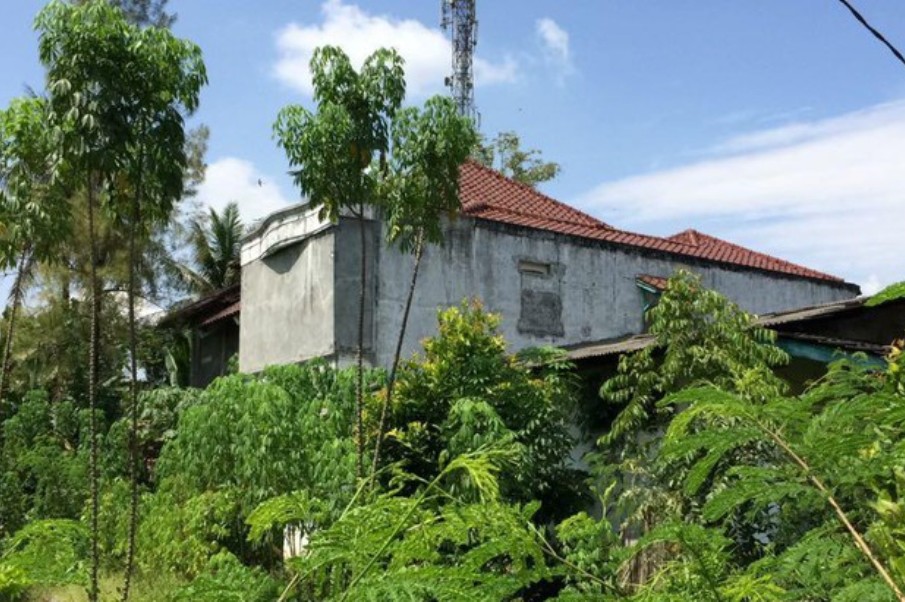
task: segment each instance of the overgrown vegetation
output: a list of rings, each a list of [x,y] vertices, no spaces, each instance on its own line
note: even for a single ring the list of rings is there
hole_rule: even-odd
[[[161,2],[107,2],[51,3],[38,21],[49,84],[46,98],[17,100],[0,115],[0,262],[18,274],[4,321],[0,398],[0,599],[270,600],[722,600],[905,600],[905,352],[893,343],[884,371],[841,359],[801,394],[792,395],[773,370],[789,360],[753,318],[685,272],[676,274],[648,316],[653,345],[621,358],[616,375],[600,385],[599,404],[579,403],[580,378],[560,350],[539,348],[511,356],[499,331],[500,319],[474,299],[439,312],[437,331],[413,358],[397,358],[389,372],[317,361],[222,377],[203,390],[180,388],[172,338],[135,320],[135,299],[163,290],[207,291],[235,283],[237,241],[242,229],[234,206],[185,226],[192,186],[203,173],[204,132],[188,136],[181,121],[195,106],[204,75],[198,49],[161,29],[173,21]],[[442,217],[457,208],[457,171],[475,144],[475,132],[444,98],[403,109],[402,60],[390,51],[377,52],[359,72],[337,48],[315,54],[316,114],[295,106],[283,112],[275,129],[295,168],[297,182],[327,217],[382,215],[388,225],[388,242],[414,254],[415,271],[425,244],[442,244]],[[616,413],[583,465],[571,456],[590,425]],[[556,173],[511,150],[529,184]],[[170,246],[176,239],[194,245],[197,261],[181,267]],[[896,284],[869,302],[879,305],[900,298],[903,288]],[[123,59],[140,70],[109,69]],[[511,136],[499,148],[518,149]]]

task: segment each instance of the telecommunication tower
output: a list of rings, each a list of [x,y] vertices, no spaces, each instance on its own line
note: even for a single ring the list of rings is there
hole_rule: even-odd
[[[474,83],[473,56],[477,41],[476,0],[441,0],[442,17],[441,26],[450,34],[452,49],[452,74],[445,79],[445,83],[450,89],[460,114],[478,122],[479,118],[474,101]]]

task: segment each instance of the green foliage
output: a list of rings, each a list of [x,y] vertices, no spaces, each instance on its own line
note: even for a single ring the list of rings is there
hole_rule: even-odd
[[[561,172],[561,167],[558,163],[543,161],[540,156],[542,152],[536,149],[522,150],[520,138],[514,131],[499,132],[496,137],[489,141],[483,139],[475,146],[474,153],[476,159],[487,166],[496,169],[508,177],[529,186],[535,187],[539,184],[554,179]]]
[[[690,457],[695,465],[686,480],[696,475],[695,489],[706,483],[710,490],[701,512],[704,520],[724,525],[731,516],[742,516],[755,524],[759,517],[771,516],[758,538],[769,544],[770,556],[753,566],[757,571],[769,566],[775,582],[788,591],[809,592],[819,589],[835,594],[854,579],[879,581],[869,562],[842,527],[839,514],[830,503],[838,504],[855,530],[868,534],[880,547],[894,571],[898,572],[902,549],[895,531],[899,514],[890,492],[882,493],[878,503],[870,504],[879,483],[888,484],[903,460],[905,432],[905,405],[901,396],[891,391],[889,386],[854,363],[843,361],[832,365],[827,376],[799,397],[775,397],[756,404],[736,394],[714,389],[693,389],[667,398],[661,403],[686,407],[668,427],[662,451],[662,458]],[[721,459],[729,450],[759,442],[760,454],[735,457],[731,463]],[[837,566],[835,575],[825,575],[817,566]],[[694,451],[701,441],[708,441],[707,454]],[[803,570],[806,562],[815,562],[815,570],[809,573]]]
[[[167,483],[156,494],[144,496],[142,500],[142,518],[138,534],[138,564],[147,571],[179,575],[189,578],[202,574],[211,558],[225,549],[227,543],[238,538],[236,534],[241,525],[241,517],[238,502],[240,496],[238,491],[227,489],[193,495],[179,482],[175,480]],[[126,507],[119,505],[123,512]]]
[[[202,574],[177,591],[171,599],[174,602],[272,602],[279,594],[277,583],[261,569],[245,567],[235,556],[226,552],[221,552],[211,558]]]
[[[389,193],[384,201],[389,240],[408,252],[420,242],[436,244],[443,242],[440,218],[444,214],[455,215],[460,208],[459,191],[459,169],[467,158],[477,136],[470,120],[459,115],[453,99],[435,96],[427,100],[422,109],[407,107],[398,111],[392,123],[392,153],[390,161],[388,181]]]
[[[508,599],[527,586],[554,574],[546,566],[543,549],[530,522],[538,504],[520,507],[500,503],[497,476],[512,450],[491,448],[453,458],[444,470],[412,496],[383,495],[367,503],[353,506],[328,528],[313,532],[306,553],[291,562],[297,575],[291,584],[313,600],[438,600]],[[458,499],[443,485],[462,481],[463,476],[471,482],[481,503],[472,504]]]
[[[868,307],[872,307],[876,306],[905,297],[905,282],[893,283],[871,297],[864,303]]]
[[[138,478],[144,483],[150,483],[152,479],[152,471],[165,444],[176,436],[176,427],[179,414],[198,402],[201,392],[195,389],[182,389],[175,387],[162,387],[141,392],[138,401],[138,427],[135,440],[139,453],[141,471]],[[129,434],[131,427],[129,418],[122,418],[111,425],[106,437],[105,472],[111,476],[128,476]]]
[[[34,521],[21,529],[5,542],[0,560],[0,574],[10,581],[6,588],[16,592],[16,583],[29,586],[39,585],[83,584],[87,581],[86,564],[88,545],[88,531],[80,522],[69,520],[58,519]],[[0,585],[0,593],[4,593],[3,585]]]
[[[567,575],[566,586],[560,599],[568,600],[579,595],[586,596],[601,595],[618,589],[618,568],[622,543],[607,520],[592,519],[587,513],[581,512],[562,521],[556,528],[556,534],[562,549],[562,554],[575,569],[580,572],[572,571]],[[587,575],[596,576],[595,580],[588,579]]]
[[[70,215],[60,188],[52,182],[53,166],[53,139],[51,130],[47,127],[48,115],[47,101],[42,98],[13,99],[8,109],[0,111],[0,266],[7,268],[14,266],[18,257],[25,253],[40,261],[52,260],[68,230]]]
[[[729,391],[744,391],[747,396],[756,397],[782,391],[783,383],[772,373],[771,368],[788,362],[788,356],[773,344],[776,333],[755,325],[754,318],[718,293],[703,288],[699,277],[680,269],[670,280],[658,303],[648,312],[649,332],[657,338],[655,344],[620,358],[617,375],[605,382],[601,388],[601,396],[610,403],[627,405],[613,423],[604,441],[616,442],[647,425],[656,401],[665,394],[702,382],[708,382]]]
[[[318,112],[314,113],[299,105],[286,106],[280,113],[274,127],[274,132],[290,163],[294,180],[314,208],[321,207],[321,217],[337,221],[342,210],[371,204],[379,175],[379,168],[368,169],[376,159],[384,161],[390,145],[390,120],[401,105],[406,92],[401,57],[393,50],[379,50],[366,59],[360,71],[356,72],[346,54],[337,47],[326,46],[315,50],[311,60],[311,69]]]
[[[4,423],[2,429],[2,454],[0,460],[0,534],[9,534],[23,526],[26,520],[52,518],[76,518],[80,515],[85,495],[86,457],[80,450],[84,434],[84,417],[69,400],[51,404],[42,392],[33,392],[24,399],[15,415]]]
[[[403,461],[405,469],[427,480],[439,473],[450,458],[491,444],[512,441],[519,445],[520,455],[507,472],[502,484],[505,499],[523,501],[534,499],[564,501],[558,510],[564,510],[579,492],[578,475],[565,464],[573,443],[568,431],[568,422],[574,401],[574,382],[566,376],[568,364],[559,357],[535,371],[531,356],[524,360],[507,354],[504,340],[498,333],[499,317],[485,311],[475,302],[439,312],[439,333],[424,342],[424,357],[416,357],[401,367],[396,396],[390,409],[387,454],[387,462]]]
[[[303,365],[270,367],[257,379],[236,375],[218,379],[180,416],[177,436],[165,445],[160,462],[159,478],[179,477],[194,493],[234,486],[240,493],[240,503],[246,514],[265,499],[304,488],[333,500],[349,499],[354,491],[354,447],[352,428],[354,412],[354,370],[335,371],[319,361]],[[367,375],[369,383],[380,384],[381,374],[374,372]]]
[[[240,279],[240,256],[241,241],[244,231],[237,204],[230,201],[220,214],[212,207],[206,219],[194,219],[190,225],[190,246],[197,271],[184,264],[176,264],[179,272],[191,290],[199,294],[209,294],[238,283]]]

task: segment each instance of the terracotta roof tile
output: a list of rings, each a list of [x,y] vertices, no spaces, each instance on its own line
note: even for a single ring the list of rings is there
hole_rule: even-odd
[[[742,247],[694,230],[686,230],[669,237],[651,236],[617,229],[583,212],[551,198],[526,185],[514,181],[474,161],[462,165],[460,176],[460,195],[464,214],[472,217],[639,248],[655,250],[677,255],[825,281],[844,282],[840,278]]]
[[[668,284],[668,278],[646,274],[637,274],[636,280],[656,289],[662,291],[666,289]]]

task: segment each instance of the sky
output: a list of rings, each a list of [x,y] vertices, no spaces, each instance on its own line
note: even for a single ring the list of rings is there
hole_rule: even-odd
[[[905,277],[905,66],[855,21],[838,0],[559,0],[477,0],[479,19],[475,95],[484,135],[513,129],[527,145],[562,165],[561,175],[541,190],[620,228],[665,236],[691,227],[859,283],[866,294]],[[200,44],[211,80],[190,123],[210,126],[209,168],[198,198],[217,209],[234,199],[249,222],[301,198],[287,173],[287,160],[272,138],[272,125],[279,110],[292,102],[312,107],[307,62],[314,48],[326,44],[341,45],[357,64],[379,46],[395,46],[407,61],[408,102],[416,105],[432,94],[446,93],[442,82],[450,70],[451,48],[439,26],[440,0],[170,0],[168,8],[179,14],[173,32]],[[44,3],[38,0],[7,0],[0,26],[0,107],[29,87],[41,90],[44,81],[31,21]],[[852,0],[871,23],[905,50],[905,2],[898,0]]]

